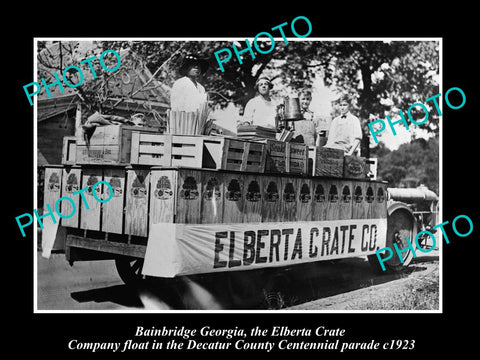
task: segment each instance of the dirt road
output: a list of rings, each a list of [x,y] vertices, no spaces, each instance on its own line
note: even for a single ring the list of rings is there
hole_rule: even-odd
[[[264,292],[264,300],[257,309],[328,310],[365,310],[378,308],[378,304],[372,303],[372,299],[382,299],[386,301],[393,296],[405,296],[402,290],[413,284],[422,286],[422,279],[431,279],[433,275],[438,276],[439,266],[439,251],[433,251],[427,255],[414,260],[406,272],[402,274],[374,274],[366,258],[354,258],[331,262],[324,262],[297,267],[285,272],[275,285]],[[63,254],[54,254],[48,259],[42,258],[38,252],[37,310],[117,310],[134,309],[139,310],[152,307],[145,295],[146,287],[134,288],[124,285],[118,275],[113,261],[101,261],[79,262],[72,267],[67,263]],[[235,309],[225,291],[225,287],[213,288],[208,292],[203,288],[192,282],[186,284],[177,282],[154,283],[155,289],[147,289],[147,295],[155,294],[154,305],[163,309]],[[207,299],[199,304],[198,298]]]

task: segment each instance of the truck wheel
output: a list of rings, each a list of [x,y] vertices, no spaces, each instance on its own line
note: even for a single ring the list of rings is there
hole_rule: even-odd
[[[119,275],[126,285],[135,285],[146,278],[141,272],[143,267],[144,262],[144,258],[119,257],[115,259],[115,264]]]
[[[413,217],[406,210],[398,209],[388,216],[387,223],[387,231],[386,246],[392,250],[393,254],[391,258],[383,263],[385,265],[386,271],[395,272],[401,272],[409,265],[413,257],[413,253],[409,250],[401,253],[403,264],[393,246],[394,242],[401,251],[408,246],[406,239],[408,237],[413,247],[415,247],[415,243],[416,229]],[[368,256],[369,263],[378,273],[384,273],[376,254]]]

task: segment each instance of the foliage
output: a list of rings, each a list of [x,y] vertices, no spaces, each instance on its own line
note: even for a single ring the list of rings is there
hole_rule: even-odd
[[[246,48],[246,42],[218,40],[204,41],[176,41],[112,41],[94,42],[97,53],[111,48],[118,52],[130,50],[137,62],[147,67],[159,82],[170,87],[178,76],[177,71],[185,54],[194,53],[208,60],[210,67],[202,80],[214,105],[224,107],[231,102],[242,105],[255,95],[254,85],[260,74],[268,74],[279,86],[278,95],[286,95],[285,89],[292,91],[305,87],[311,87],[317,77],[322,77],[329,88],[339,93],[350,94],[354,100],[354,112],[361,120],[363,132],[362,155],[369,157],[370,147],[369,122],[390,115],[393,121],[398,117],[398,109],[405,113],[413,103],[422,102],[439,92],[438,80],[439,74],[439,43],[435,41],[318,41],[306,40],[285,42],[276,40],[274,49],[266,55],[254,50],[255,58],[247,51],[241,55],[241,65],[232,49],[234,44],[241,50]],[[104,81],[95,81],[77,88],[84,98],[92,102],[101,103],[107,94],[98,94],[105,91]],[[431,102],[428,123],[417,126],[438,136],[438,116]],[[213,53],[224,48],[232,52],[232,58],[223,64],[225,71],[221,71]],[[70,54],[73,60],[75,53],[78,61],[86,57],[79,58],[77,46],[69,42],[61,42],[60,55]],[[411,115],[417,120],[425,116],[416,106]],[[401,177],[403,169],[391,169],[394,179]],[[60,59],[52,69],[65,67],[68,61]],[[269,48],[271,43],[259,41],[260,47]],[[40,43],[38,49],[45,53],[45,44]],[[103,79],[109,76],[99,69]]]
[[[418,183],[424,184],[431,190],[438,194],[439,188],[439,146],[437,137],[433,137],[427,140],[420,138],[409,143],[403,144],[396,150],[390,151],[385,148],[383,144],[372,150],[372,156],[378,157],[378,177],[389,182],[389,187],[402,187],[410,179],[416,179]]]
[[[176,72],[185,54],[194,53],[208,60],[211,66],[203,80],[215,103],[226,105],[230,101],[243,104],[254,94],[254,83],[262,73],[267,72],[280,79],[282,85],[295,89],[312,86],[314,79],[319,76],[323,77],[327,86],[338,91],[352,95],[356,100],[357,112],[362,119],[368,120],[369,116],[380,117],[393,110],[406,108],[417,101],[422,101],[438,92],[439,53],[437,41],[291,41],[287,44],[277,40],[274,49],[266,55],[254,50],[255,58],[247,51],[241,55],[242,65],[237,59],[233,50],[234,43],[240,51],[246,48],[246,41],[211,40],[213,41],[112,41],[94,42],[96,49],[90,49],[91,54],[100,50],[113,49],[119,52],[123,49],[131,49],[154,74],[161,67],[156,76],[157,80],[171,85],[177,76]],[[52,69],[60,70],[75,59],[79,61],[88,55],[79,51],[78,42],[59,42],[59,54],[54,55],[60,58],[55,66],[49,65]],[[213,54],[224,47],[232,52],[232,58],[223,64],[225,71],[221,71]],[[429,123],[423,126],[435,132],[439,117],[429,118]],[[269,48],[271,43],[259,41],[260,47]],[[45,43],[39,42],[38,49],[45,51]]]

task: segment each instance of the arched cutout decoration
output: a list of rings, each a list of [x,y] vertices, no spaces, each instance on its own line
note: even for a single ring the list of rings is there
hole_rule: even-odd
[[[338,201],[338,191],[336,186],[335,185],[331,185],[329,192],[329,201],[334,203]]]
[[[357,203],[361,203],[363,199],[362,190],[363,189],[359,186],[358,185],[355,189],[354,196],[354,201]]]
[[[314,198],[315,201],[318,202],[325,202],[325,192],[322,184],[318,184],[315,189]]]
[[[342,193],[342,201],[346,203],[350,202],[351,200],[351,196],[350,187],[347,185],[346,184],[343,188]]]
[[[372,203],[374,199],[374,194],[373,190],[371,186],[370,185],[367,189],[366,193],[366,197],[365,198],[368,203]]]

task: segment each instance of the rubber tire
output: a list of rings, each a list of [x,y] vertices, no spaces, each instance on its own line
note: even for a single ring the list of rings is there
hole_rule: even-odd
[[[146,278],[141,273],[143,267],[144,259],[142,258],[120,257],[115,258],[115,263],[117,270],[118,274],[125,284],[130,285],[137,285]]]
[[[393,245],[395,241],[400,250],[409,246],[405,239],[408,237],[414,249],[416,248],[415,242],[416,230],[415,222],[413,216],[407,211],[403,209],[398,209],[388,216],[387,223],[387,231],[386,246],[392,250],[393,254],[391,258],[383,263],[385,266],[387,272],[399,273],[405,270],[413,258],[413,252],[409,251],[401,253],[403,259],[403,263],[401,262]],[[379,273],[385,273],[382,268],[376,254],[368,256],[368,261],[374,270]]]

